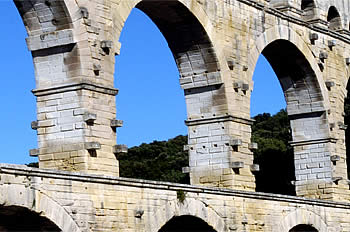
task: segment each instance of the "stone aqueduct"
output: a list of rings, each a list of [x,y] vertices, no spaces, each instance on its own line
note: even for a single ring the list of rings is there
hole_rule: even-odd
[[[343,0],[117,0],[14,0],[28,33],[27,46],[32,53],[36,74],[37,120],[31,124],[38,134],[38,148],[30,151],[32,156],[38,156],[40,169],[4,164],[0,165],[0,230],[107,231],[166,231],[170,222],[180,229],[186,220],[194,222],[198,220],[208,226],[201,231],[274,231],[278,232],[299,231],[350,231],[350,194],[346,163],[344,108],[350,64],[350,1]],[[119,54],[121,46],[118,39],[128,16],[135,6],[151,18],[166,38],[180,71],[180,85],[184,90],[188,115],[188,149],[190,160],[189,167],[184,168],[190,175],[192,185],[185,185],[119,178],[118,154],[125,152],[125,146],[116,144],[116,128],[122,126],[122,121],[117,119],[115,96],[119,91],[113,87],[115,56]],[[255,181],[253,173],[258,168],[253,162],[253,150],[256,146],[251,140],[250,97],[253,86],[252,76],[260,53],[266,57],[276,72],[284,92],[292,129],[296,179],[295,184],[297,197],[255,192]]]

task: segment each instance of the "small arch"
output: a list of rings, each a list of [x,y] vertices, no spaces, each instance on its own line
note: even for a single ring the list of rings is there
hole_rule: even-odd
[[[327,20],[329,24],[329,26],[328,26],[330,30],[338,30],[342,29],[342,23],[341,18],[339,12],[335,6],[331,6],[329,9],[327,17]]]
[[[21,186],[20,187],[11,185],[2,185],[0,188],[0,205],[3,207],[20,207],[28,209],[30,211],[37,213],[46,218],[52,222],[62,231],[80,232],[81,230],[77,224],[65,209],[55,201],[45,194],[36,190],[35,190]]]
[[[289,232],[317,232],[319,231],[310,225],[300,224],[302,225],[298,225],[292,228]]]
[[[286,216],[277,222],[277,223],[273,228],[272,232],[299,232],[303,230],[296,230],[294,229],[299,229],[304,227],[308,228],[312,227],[315,231],[311,230],[308,232],[315,232],[313,231],[322,232],[328,232],[328,227],[325,221],[324,215],[320,215],[315,213],[315,212],[305,209],[303,209],[299,208],[291,212]]]
[[[179,203],[177,200],[167,201],[162,207],[158,207],[155,212],[151,212],[147,216],[148,218],[147,231],[154,232],[158,232],[165,225],[171,220],[176,217],[185,216],[192,216],[198,218],[203,221],[208,225],[215,231],[222,232],[228,232],[228,229],[226,225],[225,221],[222,216],[217,213],[212,207],[209,207],[201,201],[187,197],[183,203]]]
[[[303,10],[303,19],[306,20],[310,20],[314,18],[315,16],[315,8],[316,6],[314,0],[302,0],[301,7],[302,12]]]
[[[10,231],[53,231],[58,232],[62,230],[50,220],[45,217],[40,215],[40,214],[30,210],[28,208],[15,206],[6,206],[8,207],[0,206],[0,231],[5,231],[3,232]]]
[[[193,216],[187,215],[183,216],[180,216],[174,217],[163,226],[159,231],[160,232],[184,232],[182,231],[191,232],[216,232],[216,230],[215,230],[204,221],[201,219]]]

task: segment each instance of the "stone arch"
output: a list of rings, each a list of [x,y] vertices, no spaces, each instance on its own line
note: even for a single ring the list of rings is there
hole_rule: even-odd
[[[249,70],[249,74],[252,78],[259,56],[267,46],[273,42],[279,40],[284,40],[288,41],[296,47],[300,52],[301,50],[304,57],[305,55],[305,59],[309,64],[314,73],[322,95],[323,99],[323,104],[324,110],[328,110],[330,108],[329,103],[329,99],[327,90],[323,82],[323,75],[317,63],[317,60],[311,49],[308,45],[303,39],[300,35],[290,28],[286,26],[278,25],[266,31],[262,34],[255,40],[251,50],[249,51],[248,64],[249,67],[253,67]]]
[[[0,189],[0,206],[10,206],[23,207],[35,212],[45,217],[51,221],[63,231],[77,232],[81,231],[77,224],[68,213],[61,205],[45,194],[37,190],[28,188],[24,186],[16,185],[3,185]]]
[[[318,230],[316,230],[313,226],[309,225],[301,224],[299,225],[298,225],[292,228],[289,232],[318,232]]]
[[[184,78],[181,83],[186,82],[187,86],[183,86],[185,89],[189,86],[195,86],[200,87],[205,84],[204,82],[198,84],[197,79],[205,79],[206,84],[215,82],[215,79],[220,79],[220,72],[222,64],[219,61],[218,55],[211,38],[213,27],[210,22],[201,6],[197,6],[198,3],[187,4],[180,1],[156,1],[142,0],[140,1],[135,1],[132,5],[128,4],[128,12],[123,22],[123,24],[133,8],[138,8],[148,16],[154,22],[166,39],[176,61],[181,77]],[[119,39],[120,34],[115,36]],[[190,80],[186,78],[192,78]]]
[[[148,216],[148,220],[147,231],[153,232],[157,232],[169,221],[173,218],[179,216],[185,216],[183,215],[193,216],[202,220],[205,222],[215,230],[219,232],[228,232],[226,224],[223,218],[212,208],[206,204],[201,201],[191,198],[187,198],[183,203],[179,203],[177,200],[167,201],[165,205],[161,207],[155,212],[151,212]]]
[[[319,232],[328,232],[328,227],[325,221],[326,221],[324,217],[324,216],[319,215],[312,211],[300,208],[290,213],[281,220],[280,220],[278,224],[274,226],[272,232],[291,232],[289,231],[299,225],[307,225],[311,226],[317,230]]]
[[[160,232],[168,232],[173,231],[171,232],[188,231],[209,232],[217,232],[204,221],[201,219],[193,216],[185,215],[183,216],[176,216],[166,223],[159,231]]]
[[[329,26],[328,26],[330,30],[338,30],[342,29],[342,20],[340,14],[338,10],[335,6],[330,6],[328,12],[327,16],[327,20],[329,24]]]
[[[293,147],[294,155],[295,177],[296,178],[295,187],[297,196],[304,196],[305,192],[301,191],[309,181],[330,181],[330,177],[331,172],[330,165],[330,151],[333,141],[330,137],[330,127],[328,121],[329,100],[322,74],[315,57],[308,46],[299,35],[288,27],[277,26],[263,33],[257,40],[255,49],[250,52],[250,67],[255,67],[258,55],[263,54],[270,63],[277,75],[284,93],[287,104],[287,111],[291,126],[292,132],[292,140],[289,144]],[[304,173],[306,165],[309,169],[313,169],[308,158],[315,155],[313,149],[314,146],[321,147],[323,159],[327,166],[324,170],[319,170],[321,163],[315,163],[313,173],[320,171],[323,173],[310,175]]]
[[[66,29],[73,28],[73,24],[77,19],[81,18],[80,11],[78,7],[74,1],[70,1],[66,0],[62,1],[56,1],[32,0],[28,1],[24,0],[13,0],[22,18],[28,34],[29,36],[33,36],[52,32]]]
[[[316,4],[314,0],[302,0],[301,5],[301,9],[303,12],[303,19],[306,20],[310,20],[315,18],[316,14]]]

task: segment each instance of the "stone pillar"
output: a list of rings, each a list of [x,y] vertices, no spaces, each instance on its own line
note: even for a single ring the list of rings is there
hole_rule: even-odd
[[[116,146],[116,127],[121,126],[121,121],[116,120],[116,111],[115,96],[118,92],[113,86],[114,56],[116,48],[113,47],[113,42],[106,40],[79,41],[78,37],[73,29],[65,29],[36,35],[31,35],[27,40],[28,47],[32,52],[36,75],[36,89],[32,91],[37,98],[37,121],[32,122],[32,127],[38,131],[38,148],[30,151],[31,156],[38,156],[40,168],[54,169],[83,172],[91,174],[101,174],[111,176],[119,176],[118,162],[115,154],[126,151],[124,146]],[[85,11],[81,10],[82,19]]]
[[[182,85],[185,90],[185,95],[189,117],[186,123],[188,127],[189,144],[185,148],[189,153],[189,170],[190,174],[191,184],[198,185],[204,185],[214,187],[223,187],[242,190],[255,191],[255,179],[252,173],[254,170],[252,149],[249,136],[251,129],[252,120],[246,118],[229,115],[227,110],[225,90],[224,86],[219,82],[214,85],[197,88],[191,88],[188,86]]]

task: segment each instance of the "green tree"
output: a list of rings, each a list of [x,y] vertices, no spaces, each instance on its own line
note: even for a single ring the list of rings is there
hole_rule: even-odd
[[[188,184],[189,182],[189,175],[182,173],[182,167],[188,166],[188,152],[183,151],[184,144],[187,144],[187,136],[178,136],[167,141],[155,141],[149,144],[142,144],[139,146],[133,147],[129,149],[128,153],[119,159],[120,163],[120,176],[124,177],[144,179],[161,181],[165,181]]]
[[[290,130],[290,124],[286,110],[282,110],[272,117],[269,113],[260,114],[254,117],[255,122],[252,128],[252,141],[258,143],[259,147],[254,153],[254,162],[260,165],[260,172],[256,173],[256,190],[260,192],[265,192],[290,195],[295,195],[295,189],[291,182],[295,179],[294,164],[294,157],[292,148],[287,143],[292,140]]]

